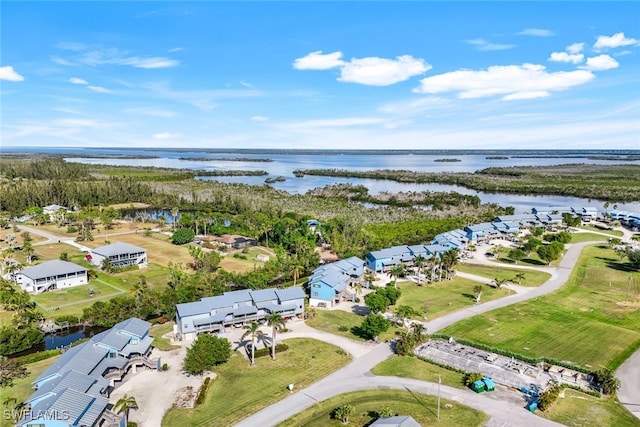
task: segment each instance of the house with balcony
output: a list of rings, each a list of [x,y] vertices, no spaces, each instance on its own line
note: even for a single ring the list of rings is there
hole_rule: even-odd
[[[15,283],[27,292],[37,294],[58,289],[63,289],[86,284],[88,283],[88,276],[87,269],[74,263],[60,260],[52,260],[30,267],[24,268],[15,274]]]
[[[394,267],[400,264],[409,264],[414,258],[408,246],[398,245],[400,246],[394,246],[376,251],[369,252],[366,256],[367,267],[371,270],[377,272],[382,272],[389,271]]]
[[[304,301],[306,294],[299,286],[284,289],[239,290],[222,293],[222,295],[202,298],[198,301],[176,305],[176,320],[175,333],[182,340],[191,341],[200,333],[224,333],[227,327],[241,326],[254,321],[262,321],[271,313],[278,313],[285,319],[304,315]]]
[[[256,239],[254,239],[239,235],[223,235],[221,236],[216,236],[211,239],[214,242],[224,246],[230,249],[241,249],[245,247],[256,246],[257,242]]]
[[[32,382],[35,391],[25,401],[26,409],[24,417],[18,421],[17,427],[104,426],[126,426],[126,419],[110,410],[114,407],[108,400],[116,382],[121,381],[130,370],[134,372],[141,367],[156,369],[160,366],[160,360],[149,360],[153,338],[149,336],[150,323],[134,317],[116,324],[113,328],[95,335],[88,341],[67,350],[47,369]]]
[[[308,281],[310,292],[309,305],[319,307],[331,307],[338,303],[343,296],[347,295],[347,291],[350,285],[356,282],[365,272],[365,261],[356,257],[346,259],[322,265],[315,269]]]
[[[102,267],[105,259],[107,259],[109,264],[114,268],[121,268],[133,266],[137,266],[144,269],[148,264],[147,253],[146,249],[125,243],[118,242],[93,249],[86,256],[87,260],[95,266]]]

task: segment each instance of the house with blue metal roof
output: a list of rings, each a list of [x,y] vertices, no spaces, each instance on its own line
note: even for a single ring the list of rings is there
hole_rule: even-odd
[[[304,315],[304,300],[307,294],[299,287],[290,287],[292,288],[280,289],[273,288],[258,290],[250,290],[246,289],[226,292],[218,296],[206,297],[194,302],[178,304],[176,306],[176,335],[183,340],[191,341],[200,333],[224,333],[225,328],[236,325],[244,325],[252,321],[260,321],[264,319],[271,313],[279,313],[285,319]]]
[[[136,318],[131,318],[117,324],[112,328],[95,335],[88,341],[72,348],[65,352],[46,370],[31,383],[36,390],[25,400],[26,410],[22,419],[18,421],[17,426],[22,427],[98,426],[107,425],[126,426],[126,419],[110,411],[109,395],[116,381],[122,381],[127,372],[134,371],[141,366],[157,369],[161,361],[148,359],[153,338],[149,336],[150,323]]]
[[[15,274],[15,282],[25,291],[31,293],[42,293],[42,292],[82,285],[88,283],[88,276],[87,269],[74,263],[60,260],[50,260],[31,267],[24,268]]]
[[[394,246],[376,251],[369,252],[366,256],[366,263],[368,268],[376,272],[387,271],[400,264],[405,263],[409,263],[414,259],[411,251],[408,246],[400,245],[398,246]]]
[[[350,258],[322,265],[315,269],[308,281],[310,292],[310,297],[309,302],[311,306],[323,306],[330,307],[340,300],[349,286],[364,274],[365,270],[365,261],[357,257]]]
[[[120,268],[132,266],[136,266],[143,268],[147,266],[148,262],[146,249],[135,246],[127,243],[118,242],[90,250],[92,251],[86,255],[88,261],[96,266],[101,267],[106,259],[111,266],[115,268]]]

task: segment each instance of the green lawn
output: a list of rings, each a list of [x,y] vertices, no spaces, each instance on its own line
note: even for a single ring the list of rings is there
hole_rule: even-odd
[[[281,427],[309,427],[340,426],[344,425],[341,421],[331,419],[330,413],[336,408],[349,403],[356,410],[353,416],[349,418],[349,426],[367,426],[377,418],[377,411],[384,407],[388,407],[394,414],[405,415],[411,415],[421,426],[482,426],[488,418],[486,414],[453,401],[441,400],[440,421],[437,420],[437,397],[401,390],[367,390],[342,394],[323,401],[303,411],[279,425]]]
[[[607,426],[624,427],[635,427],[640,426],[640,420],[634,416],[622,406],[618,400],[614,398],[599,399],[571,389],[566,389],[564,398],[559,398],[550,409],[544,412],[537,411],[537,414],[548,419],[570,426],[595,427]]]
[[[584,250],[567,284],[554,293],[467,319],[448,327],[441,331],[446,334],[498,347],[528,356],[537,357],[542,356],[568,361],[589,368],[596,369],[605,366],[611,369],[617,368],[640,344],[640,272],[630,272],[613,251],[604,246],[590,246]]]
[[[610,237],[599,234],[587,232],[581,232],[577,233],[572,233],[571,238],[571,243],[578,243],[588,241],[607,241]]]
[[[105,297],[114,296],[122,292],[106,284],[100,282],[96,280],[92,280],[89,284],[71,287],[72,288],[60,289],[32,296],[32,298],[43,310],[48,311],[64,305],[75,305],[84,302],[90,304],[95,300]],[[94,292],[93,297],[89,294],[89,288],[93,288]]]
[[[453,311],[474,305],[475,301],[474,287],[478,284],[482,286],[481,302],[485,302],[505,296],[509,295],[509,290],[505,289],[499,289],[460,277],[456,277],[452,280],[431,283],[427,285],[419,286],[412,282],[398,282],[398,286],[402,293],[396,305],[407,305],[426,316],[421,320],[433,319]]]
[[[166,334],[172,331],[175,324],[175,322],[168,322],[163,324],[158,324],[151,326],[149,333],[150,336],[154,337],[152,345],[162,351],[169,351],[174,349],[181,348],[179,346],[171,344],[169,339],[161,337]]]
[[[340,310],[317,310],[315,318],[306,319],[306,324],[311,327],[348,338],[360,341],[365,341],[366,339],[353,333],[354,328],[358,328],[362,323],[365,317],[356,314],[347,312]],[[395,332],[401,330],[393,325],[388,331],[382,334],[379,338],[386,341],[395,337]]]
[[[274,257],[273,253],[265,249],[258,247],[251,247],[246,254],[239,252],[238,253],[246,257],[248,259],[243,259],[234,257],[233,254],[229,254],[223,257],[220,263],[220,268],[221,268],[227,271],[239,273],[245,273],[253,270],[257,268],[261,268],[265,263],[256,260],[256,256],[260,254],[268,255],[271,259]]]
[[[288,351],[278,354],[277,360],[273,361],[268,357],[257,358],[255,367],[251,368],[247,359],[236,351],[228,362],[214,370],[218,375],[209,388],[204,404],[194,409],[170,409],[163,419],[162,426],[209,426],[214,424],[218,426],[230,426],[247,416],[290,395],[286,385],[292,383],[299,390],[313,383],[352,361],[349,357],[338,354],[339,348],[326,343],[310,339],[290,339],[285,342],[290,347]]]
[[[625,234],[622,231],[618,230],[606,230],[595,227],[596,226],[586,224],[579,227],[578,228],[590,231],[594,231],[602,233],[610,234],[613,237],[621,237]]]
[[[442,381],[442,384],[453,387],[464,388],[462,381],[462,374],[449,370],[428,362],[421,360],[416,357],[406,356],[395,356],[386,360],[375,366],[372,370],[372,374],[383,376],[394,376],[410,378],[433,382],[438,382],[439,375]]]
[[[10,311],[0,310],[0,327],[9,326],[11,323],[13,316],[13,312]]]
[[[551,276],[550,274],[545,272],[532,270],[526,270],[503,267],[501,266],[497,267],[475,264],[464,263],[457,266],[459,271],[484,277],[490,279],[495,279],[495,278],[508,280],[512,283],[522,286],[535,287],[541,285],[548,280]],[[519,282],[514,277],[519,273],[524,274],[524,278]]]

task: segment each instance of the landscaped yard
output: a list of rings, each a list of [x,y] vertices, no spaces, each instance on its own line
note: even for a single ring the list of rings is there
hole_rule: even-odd
[[[250,247],[245,255],[241,251],[236,252],[242,256],[246,256],[246,259],[235,257],[233,254],[229,254],[223,257],[219,265],[222,268],[227,271],[239,273],[245,273],[262,267],[264,263],[256,260],[256,256],[262,254],[267,255],[271,258],[275,257],[272,252],[266,249],[259,247]]]
[[[85,301],[88,303],[84,306],[91,304],[94,300],[117,295],[123,291],[96,280],[92,280],[89,284],[63,289],[59,289],[55,291],[47,292],[32,296],[32,298],[44,311],[50,311],[58,307],[68,305],[75,305]],[[91,287],[93,290],[93,297],[89,291]]]
[[[349,363],[352,359],[338,353],[339,348],[326,343],[310,339],[290,339],[285,341],[289,348],[287,352],[279,353],[276,362],[267,357],[256,358],[256,367],[249,367],[249,361],[236,351],[227,363],[213,370],[219,375],[210,385],[204,404],[193,409],[170,409],[163,419],[162,426],[208,426],[212,425],[229,426],[288,395],[287,385],[293,383],[297,390],[304,388]]]
[[[331,413],[335,408],[348,404],[354,407],[354,415],[349,418],[349,425],[362,426],[368,425],[377,418],[376,413],[384,407],[388,407],[392,413],[402,415],[411,415],[421,426],[482,426],[489,416],[480,411],[464,406],[457,402],[441,399],[440,420],[437,420],[437,397],[400,390],[367,390],[342,394],[323,401],[303,411],[279,425],[281,427],[309,427],[340,426],[344,425],[341,421],[331,419]]]
[[[175,324],[175,322],[167,322],[163,324],[158,324],[151,326],[149,333],[150,336],[154,337],[152,345],[162,351],[169,351],[175,349],[180,347],[171,344],[169,339],[161,337],[164,335],[172,331]]]
[[[528,356],[553,358],[568,361],[590,369],[605,367],[615,370],[640,344],[640,272],[629,271],[616,254],[605,246],[592,246],[585,248],[567,284],[554,293],[467,319],[441,330],[445,334],[494,346]]]
[[[599,234],[588,232],[580,232],[578,233],[572,233],[571,238],[571,243],[578,243],[588,241],[606,241],[612,237],[616,237],[614,236],[609,237]]]
[[[564,398],[559,398],[550,409],[544,412],[538,412],[538,415],[569,426],[596,427],[606,426],[625,427],[635,427],[640,426],[640,421],[624,408],[617,399],[613,398],[599,399],[571,389],[566,389]]]
[[[353,313],[335,309],[336,310],[317,310],[315,317],[306,320],[306,324],[311,327],[348,338],[360,341],[365,341],[366,339],[354,333],[362,324],[364,317]],[[395,337],[395,332],[401,330],[393,325],[389,330],[381,335],[378,339],[385,340],[389,340]]]
[[[532,270],[527,270],[497,266],[496,267],[477,264],[464,263],[457,266],[459,271],[484,277],[492,280],[496,278],[503,280],[507,280],[511,283],[522,286],[536,287],[547,281],[551,276],[550,274],[545,272]],[[520,273],[525,276],[519,281],[516,279],[516,275]]]
[[[394,376],[410,378],[433,382],[437,382],[440,376],[442,384],[453,387],[464,388],[462,381],[462,374],[449,370],[428,362],[421,360],[416,357],[406,356],[395,356],[386,360],[375,366],[372,370],[372,374],[383,376]]]
[[[425,315],[420,320],[433,319],[448,313],[454,311],[476,304],[475,299],[474,288],[477,284],[482,286],[481,302],[485,302],[508,295],[510,291],[506,289],[499,289],[460,277],[456,277],[449,281],[434,282],[427,285],[419,286],[412,282],[398,282],[398,286],[402,293],[395,306],[406,305],[410,306],[415,310]]]

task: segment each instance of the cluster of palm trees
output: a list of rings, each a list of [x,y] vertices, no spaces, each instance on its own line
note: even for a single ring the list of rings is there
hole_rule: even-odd
[[[452,279],[455,273],[455,268],[459,261],[458,252],[452,249],[437,256],[432,257],[428,259],[421,255],[417,255],[413,260],[413,265],[419,286],[421,284],[424,269],[430,272],[428,281],[432,282]],[[401,263],[393,267],[389,272],[390,276],[393,278],[395,283],[399,277],[405,277],[409,272],[409,267],[405,264]]]
[[[270,341],[271,343],[271,352],[272,360],[276,360],[276,332],[285,329],[285,319],[278,313],[272,312],[265,318],[266,324],[272,328],[272,332]],[[256,340],[264,340],[265,334],[260,330],[261,324],[255,321],[253,321],[244,327],[245,331],[241,338],[244,340],[247,336],[251,336],[251,352],[250,365],[255,367],[255,354]]]

